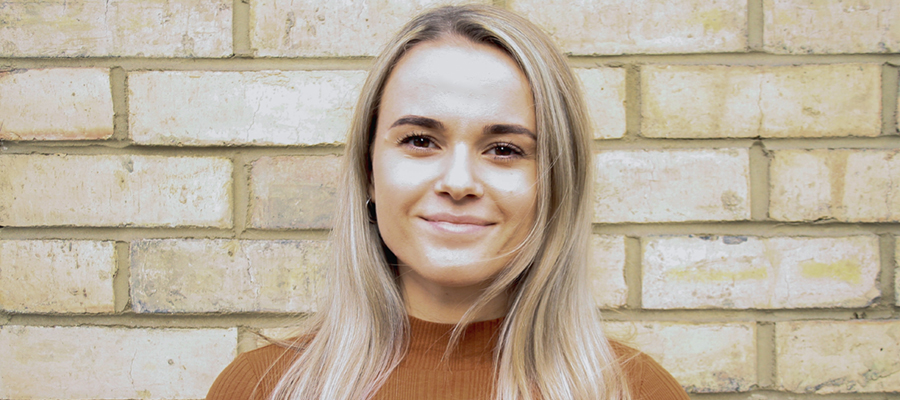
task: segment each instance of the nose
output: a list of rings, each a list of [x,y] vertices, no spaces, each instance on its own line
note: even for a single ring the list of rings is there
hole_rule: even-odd
[[[458,201],[468,197],[479,198],[483,196],[484,187],[476,175],[476,159],[470,152],[465,144],[459,144],[448,155],[447,164],[442,174],[436,183],[435,189],[438,194],[445,194],[450,196],[454,200]]]

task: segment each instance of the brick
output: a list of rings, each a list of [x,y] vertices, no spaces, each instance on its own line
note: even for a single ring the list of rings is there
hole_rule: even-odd
[[[229,160],[209,157],[116,156],[52,155],[0,155],[0,205],[0,225],[11,226],[197,226],[226,228],[232,225],[231,184],[232,165]]]
[[[232,0],[153,0],[136,2],[123,0],[14,0],[0,5],[0,57],[120,57],[125,56],[148,57],[224,57],[232,54]]]
[[[897,150],[853,149],[820,149],[816,150],[780,150],[772,152],[770,167],[770,197],[769,214],[772,219],[786,221],[812,221],[826,219],[851,222],[900,222],[900,186],[892,182],[900,182],[900,158]]]
[[[150,71],[129,73],[128,83],[130,135],[137,143],[155,145],[293,145],[341,144],[348,130],[354,105],[365,77],[365,71],[266,71],[244,72],[170,71]]]
[[[642,68],[641,84],[642,100],[642,118],[641,134],[646,137],[675,138],[767,137],[780,138],[803,137],[877,136],[881,133],[881,66],[873,64],[834,64],[829,65],[777,66],[646,66]]]
[[[141,313],[217,312],[304,312],[315,311],[317,289],[321,284],[321,272],[330,258],[328,242],[309,240],[245,241],[229,240],[173,239],[140,240],[131,244],[131,275],[130,279],[133,311]]]
[[[851,393],[896,392],[900,391],[900,341],[900,321],[894,320],[879,321],[797,321],[776,323],[776,361],[777,369],[776,384],[780,389],[798,393]]]
[[[110,85],[109,70],[100,68],[89,69],[52,69],[18,70],[0,72],[0,99],[14,99],[14,101],[0,101],[0,140],[85,140],[108,139],[113,133],[113,109]]]
[[[114,243],[97,241],[33,240],[0,240],[0,310],[21,313],[106,313],[114,311],[113,278],[116,272]]]
[[[625,68],[575,68],[574,71],[583,84],[588,111],[594,126],[594,139],[603,139],[620,138],[624,136],[626,129],[626,112],[625,108],[626,94],[626,87],[625,83],[626,73]]]
[[[660,53],[742,52],[747,50],[747,29],[746,2],[734,0],[678,0],[663,2],[648,0],[623,1],[619,0],[596,0],[573,2],[562,0],[507,0],[509,7],[542,27],[557,40],[563,51],[574,55]]]
[[[248,351],[268,345],[272,343],[276,343],[280,340],[290,340],[298,337],[304,331],[301,329],[302,325],[295,324],[287,326],[272,327],[257,329],[252,334],[247,336],[244,342],[245,348],[241,351]]]
[[[896,2],[891,0],[836,2],[826,2],[814,0],[764,0],[764,49],[768,52],[785,54],[838,53],[894,53],[900,51],[900,10],[896,6]]]
[[[262,0],[251,2],[250,17],[250,38],[257,55],[265,57],[329,57],[372,56],[377,54],[385,44],[404,24],[424,10],[441,5],[474,3],[491,4],[489,0],[466,1],[462,0],[364,0],[352,6],[338,2],[324,2],[316,0]]]
[[[654,358],[688,391],[694,393],[729,392],[739,392],[748,391],[757,385],[756,346],[756,329],[754,323],[697,324],[647,321],[633,322],[605,322],[606,333],[614,338],[625,338],[624,342],[634,346]]]
[[[215,377],[234,358],[237,339],[236,329],[143,329],[100,327],[66,327],[0,326],[0,353],[5,355],[0,367],[0,398],[9,399],[195,399],[204,398]]]
[[[605,223],[634,222],[669,222],[690,221],[745,220],[750,217],[749,184],[749,157],[747,149],[741,148],[719,149],[627,150],[599,151],[595,156],[595,176],[596,182],[594,211],[594,222]]]
[[[330,228],[337,201],[336,196],[340,167],[340,156],[314,156],[300,157],[280,156],[278,157],[263,157],[252,163],[250,181],[250,227],[265,229],[319,229]]]
[[[625,236],[592,235],[592,261],[588,273],[597,307],[608,308],[621,307],[625,305],[628,290],[624,280],[625,258]]]
[[[643,307],[652,309],[699,308],[767,309],[792,308],[866,307],[879,298],[878,278],[880,270],[878,238],[874,236],[855,236],[836,238],[810,238],[788,237],[765,238],[736,236],[681,236],[677,237],[655,237],[643,239]]]

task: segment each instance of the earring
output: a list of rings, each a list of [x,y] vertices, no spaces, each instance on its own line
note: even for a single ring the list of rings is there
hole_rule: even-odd
[[[366,203],[365,203],[367,211],[368,217],[368,222],[372,224],[376,224],[377,222],[377,218],[375,206],[375,203],[371,202],[371,198],[367,198]]]

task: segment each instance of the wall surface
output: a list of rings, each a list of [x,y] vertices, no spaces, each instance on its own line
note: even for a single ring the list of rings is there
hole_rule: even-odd
[[[0,0],[0,399],[202,399],[215,376],[238,353],[257,346],[253,330],[273,332],[315,308],[315,298],[329,251],[327,239],[344,134],[365,72],[383,41],[420,10],[446,1],[416,0],[321,1],[305,0]],[[527,16],[554,36],[583,80],[595,126],[594,282],[597,305],[605,310],[610,332],[626,335],[670,370],[696,399],[900,399],[900,244],[900,138],[897,130],[900,0],[508,0],[492,2]]]

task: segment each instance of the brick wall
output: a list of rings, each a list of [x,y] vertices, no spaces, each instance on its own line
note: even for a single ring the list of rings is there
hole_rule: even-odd
[[[0,2],[0,303],[0,399],[201,399],[217,373],[239,352],[255,347],[253,331],[277,332],[301,313],[312,311],[328,249],[327,237],[344,132],[365,71],[383,40],[419,10],[444,0],[361,0],[354,6],[311,0],[18,0]],[[594,283],[597,305],[606,311],[610,332],[625,336],[662,362],[697,399],[900,399],[900,244],[900,138],[897,131],[900,0],[722,0],[618,1],[509,0],[492,2],[523,14],[549,31],[568,54],[586,89],[595,129]]]

